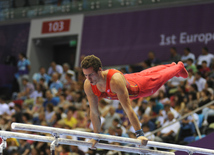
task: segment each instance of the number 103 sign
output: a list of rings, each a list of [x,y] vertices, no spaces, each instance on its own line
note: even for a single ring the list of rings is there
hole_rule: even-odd
[[[61,20],[47,21],[43,22],[42,27],[42,34],[49,33],[64,32],[69,31],[70,27],[70,19],[63,19],[65,20]]]

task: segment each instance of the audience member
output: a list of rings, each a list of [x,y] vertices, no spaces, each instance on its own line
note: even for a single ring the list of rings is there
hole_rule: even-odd
[[[51,77],[53,73],[58,73],[59,74],[59,78],[63,73],[63,69],[61,65],[57,64],[55,63],[57,62],[52,61],[48,70],[48,73]]]
[[[195,56],[192,52],[191,54],[191,51],[189,47],[186,47],[184,50],[184,55],[181,56],[181,62],[182,60],[185,66],[186,66],[187,61],[188,59],[192,59],[194,64],[195,62]]]
[[[193,62],[194,62],[193,59],[190,58],[186,60],[186,65],[187,63],[186,68],[188,70],[192,70],[194,74],[195,73],[198,71],[198,70],[196,66]]]
[[[210,53],[209,52],[208,48],[207,47],[203,47],[202,49],[202,53],[203,54],[199,55],[197,65],[201,66],[203,61],[206,61],[207,63],[207,67],[210,67],[211,63],[214,58],[214,55]]]
[[[35,85],[40,82],[41,77],[42,78],[46,81],[45,82],[47,86],[49,82],[51,79],[51,75],[50,77],[47,73],[46,75],[46,71],[44,67],[40,67],[39,72],[38,73],[34,73],[32,78],[33,80],[34,85]]]
[[[200,92],[204,89],[206,84],[206,80],[202,77],[200,72],[197,72],[195,75],[195,83],[197,86],[198,91]]]
[[[170,50],[170,56],[171,54],[170,58],[170,62],[175,62],[176,63],[180,61],[181,60],[181,56],[177,53],[177,51],[175,47],[171,47]]]
[[[19,84],[19,89],[21,92],[23,88],[22,83],[22,78],[25,77],[29,78],[29,73],[31,68],[30,63],[30,62],[26,57],[24,53],[19,53],[18,58],[19,56],[19,60],[17,64],[18,69],[18,73],[15,74],[15,78],[16,77]]]
[[[148,54],[148,59],[146,61],[149,65],[150,66],[155,66],[161,64],[160,60],[159,60],[155,57],[155,53],[152,51],[151,50]]]
[[[210,69],[211,68],[207,67],[207,62],[206,61],[202,61],[202,65],[200,69],[199,70],[203,78],[206,78],[208,75],[210,71]]]
[[[172,112],[168,112],[168,119],[163,125],[163,127],[166,126],[168,127],[163,128],[162,130],[158,132],[156,138],[155,136],[155,141],[158,141],[170,143],[174,141],[175,140],[175,136],[177,135],[180,128],[180,123],[178,122],[174,123],[174,124],[167,126],[167,125],[171,123],[176,121],[176,119],[174,119],[174,116]]]

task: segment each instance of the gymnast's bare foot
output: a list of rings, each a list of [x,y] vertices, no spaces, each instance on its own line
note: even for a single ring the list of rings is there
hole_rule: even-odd
[[[188,73],[184,66],[183,62],[179,61],[178,64],[178,65],[182,66],[182,70],[177,74],[179,77],[187,78],[188,77]]]

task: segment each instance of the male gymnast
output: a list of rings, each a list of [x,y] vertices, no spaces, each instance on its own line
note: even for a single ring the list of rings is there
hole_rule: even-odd
[[[102,70],[102,64],[99,58],[93,55],[89,55],[84,58],[81,63],[81,66],[86,79],[84,83],[84,90],[87,96],[89,102],[90,108],[90,116],[94,129],[94,133],[101,133],[101,123],[98,108],[98,97],[114,100],[119,100],[131,123],[134,128],[137,139],[141,140],[142,145],[146,145],[148,141],[143,132],[136,114],[135,114],[130,103],[130,99],[136,99],[136,98],[149,96],[156,92],[160,87],[170,79],[175,76],[180,77],[187,78],[188,74],[182,62],[174,63],[165,65],[161,65],[144,70],[140,72],[128,74],[123,75],[120,71],[114,69]],[[95,144],[100,140],[97,139],[91,139],[92,147],[90,148],[95,148]]]

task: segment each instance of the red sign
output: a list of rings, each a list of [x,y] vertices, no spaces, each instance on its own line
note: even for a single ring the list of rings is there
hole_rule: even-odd
[[[66,20],[61,20],[49,21],[43,22],[42,27],[42,34],[49,33],[64,32],[69,31],[70,27],[70,19],[64,19]]]

